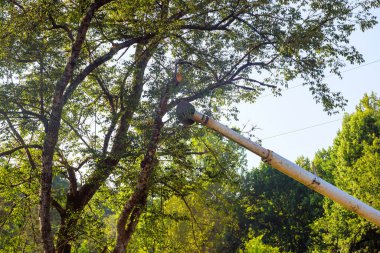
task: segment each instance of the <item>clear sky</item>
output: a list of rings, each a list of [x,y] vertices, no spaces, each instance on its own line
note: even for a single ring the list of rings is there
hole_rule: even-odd
[[[270,149],[288,159],[293,161],[298,157],[302,155],[312,159],[317,151],[332,145],[333,139],[341,126],[344,113],[351,113],[355,111],[355,107],[358,103],[365,93],[376,92],[380,97],[380,24],[378,24],[372,29],[364,32],[356,31],[351,38],[351,44],[357,48],[364,56],[365,62],[360,65],[347,65],[344,69],[342,75],[343,79],[333,76],[325,78],[332,91],[341,91],[348,102],[344,112],[330,116],[324,111],[321,104],[316,104],[307,88],[302,86],[283,91],[282,97],[275,97],[271,95],[259,98],[255,104],[247,104],[238,106],[241,112],[239,115],[240,122],[234,124],[241,127],[249,121],[248,125],[254,125],[258,128],[253,133],[262,140],[262,146]],[[255,154],[247,153],[248,163],[249,168],[259,165],[260,159]],[[380,8],[373,12],[380,22]],[[290,87],[299,85],[301,83],[296,82],[288,84]],[[270,94],[269,90],[266,94]]]

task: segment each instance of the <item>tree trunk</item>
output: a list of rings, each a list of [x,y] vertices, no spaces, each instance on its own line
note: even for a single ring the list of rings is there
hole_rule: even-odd
[[[98,9],[113,0],[98,0],[91,4],[87,10],[85,15],[81,21],[76,37],[71,49],[71,54],[61,77],[56,84],[51,112],[50,119],[44,140],[42,158],[42,165],[39,212],[41,236],[45,253],[46,252],[55,252],[52,229],[51,228],[50,213],[52,178],[52,165],[54,152],[58,139],[60,124],[64,102],[63,98],[64,92],[73,75],[81,50],[84,41],[87,33],[88,28],[95,13]]]
[[[61,217],[61,221],[57,242],[57,252],[60,253],[70,253],[71,251],[71,244],[70,242],[76,237],[76,233],[75,229],[77,225],[78,217],[80,214],[80,212],[76,212],[70,213],[66,211],[64,215],[62,216]],[[70,208],[70,212],[74,208]]]
[[[42,240],[44,247],[44,251],[50,253],[55,252],[53,236],[51,227],[50,216],[51,195],[52,179],[53,175],[52,170],[52,163],[54,151],[58,138],[58,133],[60,126],[60,119],[62,111],[62,106],[59,102],[55,102],[52,109],[51,118],[49,124],[47,133],[44,140],[42,158],[41,188],[40,189],[40,204],[39,209],[40,227]],[[59,100],[59,98],[55,97],[55,101]]]
[[[117,226],[117,238],[116,245],[113,251],[115,253],[124,253],[125,251],[141,215],[146,205],[151,182],[151,176],[157,161],[155,157],[160,137],[161,130],[164,124],[163,125],[162,119],[166,112],[169,93],[168,88],[163,94],[162,98],[156,111],[151,139],[148,145],[147,150],[141,163],[141,170],[136,188],[126,204],[125,205],[121,214],[120,214]]]
[[[136,66],[133,77],[133,86],[132,91],[127,97],[124,102],[127,103],[120,119],[119,124],[110,153],[110,155],[99,160],[94,171],[87,181],[75,195],[68,194],[67,199],[67,205],[66,209],[68,214],[61,223],[58,235],[58,252],[70,252],[71,246],[71,242],[76,239],[75,230],[77,223],[80,218],[80,214],[99,188],[102,185],[112,172],[119,162],[127,147],[127,141],[124,139],[127,133],[134,113],[138,106],[139,106],[144,84],[143,79],[145,70],[148,63],[157,44],[153,42],[153,47],[148,50],[144,50],[144,46],[140,44],[137,45],[135,54]],[[70,215],[70,213],[75,215]]]

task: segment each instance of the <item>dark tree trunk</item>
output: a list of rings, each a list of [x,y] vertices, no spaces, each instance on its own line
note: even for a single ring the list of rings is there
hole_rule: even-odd
[[[157,161],[155,157],[160,137],[161,130],[163,126],[162,118],[166,112],[169,93],[168,88],[163,94],[155,115],[152,135],[142,162],[141,163],[141,170],[137,184],[135,189],[128,201],[125,205],[121,214],[120,214],[117,226],[117,238],[116,245],[113,251],[115,253],[124,253],[138,222],[141,215],[146,205],[149,191],[151,184],[151,176]]]
[[[46,132],[43,145],[41,182],[39,212],[41,236],[45,253],[46,252],[55,252],[55,250],[50,218],[51,195],[52,179],[52,164],[54,152],[58,139],[58,135],[60,127],[60,123],[64,104],[63,96],[66,88],[73,75],[74,70],[81,51],[82,45],[85,39],[89,25],[95,13],[98,9],[112,0],[99,0],[91,4],[82,20],[77,33],[76,38],[72,46],[71,54],[64,71],[61,77],[56,84],[50,118]]]
[[[144,46],[141,44],[137,44],[135,56],[136,65],[133,77],[133,87],[131,93],[125,99],[126,106],[122,115],[120,118],[113,145],[110,152],[110,155],[100,159],[96,166],[95,170],[84,185],[74,194],[70,193],[67,197],[67,205],[66,210],[67,216],[63,217],[58,235],[58,252],[70,252],[71,246],[71,242],[76,239],[75,229],[78,221],[80,218],[80,214],[99,188],[106,180],[112,172],[119,162],[128,146],[128,143],[125,137],[129,129],[130,122],[136,109],[139,106],[144,84],[143,79],[145,70],[148,63],[157,44],[153,43],[153,47],[148,50],[144,50]]]

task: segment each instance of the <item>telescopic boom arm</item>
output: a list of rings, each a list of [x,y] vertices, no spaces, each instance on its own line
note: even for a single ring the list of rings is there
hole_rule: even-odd
[[[268,149],[264,148],[258,144],[239,134],[211,118],[196,111],[192,104],[186,102],[180,102],[177,107],[176,111],[178,119],[183,123],[187,125],[190,125],[196,122],[200,123],[212,129],[235,142],[259,156],[266,162],[274,168],[296,180],[315,191],[327,197],[359,215],[380,227],[380,211],[372,207],[357,199],[308,171]]]

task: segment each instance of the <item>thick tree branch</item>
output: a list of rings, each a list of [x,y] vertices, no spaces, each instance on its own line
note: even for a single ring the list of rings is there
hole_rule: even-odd
[[[164,92],[158,104],[155,115],[154,120],[152,135],[142,162],[141,163],[141,170],[136,188],[124,207],[122,212],[119,217],[117,227],[117,241],[113,252],[118,253],[125,252],[127,246],[141,214],[145,207],[151,183],[151,177],[154,168],[157,162],[156,158],[155,158],[163,124],[162,119],[167,110],[167,105],[169,97],[169,86]]]
[[[62,217],[66,214],[66,210],[54,199],[52,197],[52,201],[51,202],[53,207],[57,210],[61,217]]]
[[[66,103],[71,96],[74,91],[81,82],[93,71],[98,67],[104,63],[109,60],[117,53],[122,49],[130,46],[137,43],[145,43],[155,35],[153,34],[149,34],[149,35],[141,37],[131,39],[119,44],[115,44],[109,51],[109,52],[100,57],[96,59],[82,70],[73,80],[70,85],[66,90],[64,95],[63,98],[64,103]]]
[[[76,197],[71,194],[68,195],[67,202],[71,212],[76,213],[82,211],[85,206],[90,200],[99,188],[106,180],[122,158],[128,146],[128,143],[125,137],[128,131],[131,119],[140,102],[141,95],[143,90],[144,80],[143,80],[145,69],[155,49],[159,42],[159,38],[144,50],[144,44],[137,44],[135,56],[136,64],[134,70],[131,93],[125,98],[125,102],[128,102],[128,106],[126,107],[119,113],[122,115],[114,118],[115,124],[119,118],[119,124],[115,136],[115,140],[111,149],[110,155],[106,155],[103,157],[96,163],[94,172],[89,177],[79,190]],[[61,249],[70,249],[69,242],[65,242],[65,238],[71,233],[69,226],[62,226],[60,229],[58,241]],[[73,225],[70,226],[75,226],[79,217],[69,218],[69,222]],[[103,145],[103,152],[105,153],[109,143]],[[112,125],[109,130],[109,137],[112,133],[114,128]],[[110,137],[105,138],[109,140]]]
[[[49,14],[48,17],[50,21],[52,24],[52,29],[62,29],[66,32],[68,36],[71,41],[74,41],[74,36],[72,32],[67,24],[57,24],[51,14]]]
[[[56,84],[53,99],[52,107],[47,131],[44,139],[42,159],[42,165],[39,212],[41,235],[44,251],[50,253],[55,252],[54,242],[50,218],[51,189],[52,185],[52,165],[54,150],[58,140],[58,136],[64,101],[63,95],[64,91],[72,77],[81,51],[82,45],[85,39],[91,21],[97,10],[113,0],[97,0],[90,5],[81,21],[76,37],[71,49],[71,53],[62,75]]]
[[[144,81],[143,79],[145,70],[152,55],[159,42],[159,40],[153,42],[149,47],[149,50],[144,50],[144,46],[142,44],[138,44],[135,55],[136,63],[133,79],[133,87],[131,92],[126,99],[128,105],[123,111],[119,121],[119,125],[115,135],[114,142],[110,153],[113,156],[109,156],[101,160],[96,166],[96,170],[88,179],[86,184],[84,184],[80,190],[81,202],[83,206],[91,199],[93,195],[100,186],[108,177],[111,172],[118,163],[127,148],[128,144],[125,138],[126,134],[127,134],[132,117],[139,104],[143,89]],[[103,151],[106,150],[104,144]]]
[[[20,108],[22,113],[28,115],[32,116],[38,119],[43,123],[45,130],[46,131],[48,127],[48,120],[45,116],[34,112],[29,110],[25,109],[22,104],[21,104],[16,101],[13,102]]]
[[[24,146],[20,146],[7,151],[2,152],[0,153],[0,157],[1,157],[12,154],[13,153],[21,149],[28,149],[33,148],[42,150],[42,146],[37,144],[31,144]]]

